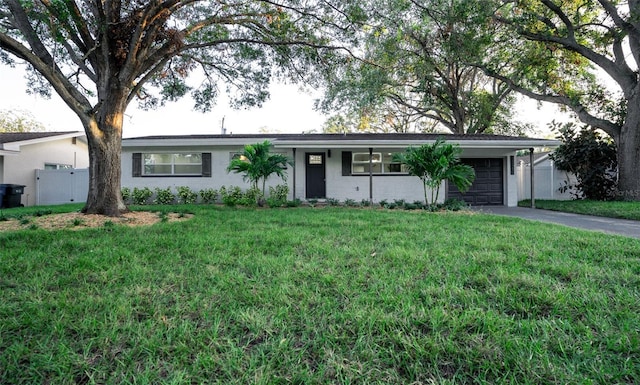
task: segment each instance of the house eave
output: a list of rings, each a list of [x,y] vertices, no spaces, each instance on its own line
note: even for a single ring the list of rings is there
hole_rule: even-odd
[[[297,141],[277,140],[273,142],[274,148],[310,148],[314,149],[329,148],[333,149],[342,148],[404,148],[426,144],[434,143],[436,140],[400,140],[396,141],[382,140],[371,140],[367,141],[357,140],[325,141]],[[562,143],[555,140],[535,140],[529,139],[526,140],[447,140],[448,143],[458,144],[461,148],[468,149],[508,149],[513,151],[535,147],[557,147]]]
[[[377,148],[402,149],[412,146],[418,146],[429,143],[433,143],[437,139],[400,139],[342,138],[336,137],[329,139],[315,139],[310,134],[308,138],[300,139],[290,139],[276,136],[270,137],[264,135],[252,136],[245,135],[240,137],[233,136],[208,138],[189,137],[133,138],[123,140],[122,147],[126,148],[165,147],[169,148],[184,147],[231,146],[242,146],[259,141],[269,140],[275,148],[294,148],[327,149],[352,148],[356,149]],[[506,139],[477,139],[473,140],[457,139],[447,139],[447,143],[454,143],[465,149],[499,149],[516,151],[533,147],[557,147],[562,143],[554,140],[523,138]]]
[[[33,145],[34,144],[44,143],[76,137],[82,142],[87,143],[85,132],[77,131],[75,132],[62,133],[54,135],[31,139],[26,140],[14,141],[2,143],[0,145],[0,150],[4,150],[16,152],[19,152],[21,146]]]

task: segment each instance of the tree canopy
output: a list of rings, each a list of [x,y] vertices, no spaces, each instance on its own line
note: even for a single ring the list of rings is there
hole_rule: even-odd
[[[486,21],[492,10],[488,2],[473,0],[436,0],[425,2],[395,0],[391,1],[370,0],[361,3],[368,13],[368,19],[361,24],[362,60],[352,61],[330,79],[327,94],[321,105],[325,111],[346,110],[345,115],[360,115],[364,120],[382,111],[384,117],[405,124],[404,131],[415,122],[423,123],[416,130],[436,129],[432,125],[424,124],[424,118],[435,122],[440,130],[458,134],[493,132],[522,134],[524,126],[513,122],[511,111],[515,98],[509,86],[498,79],[487,76],[478,67],[471,65],[484,57],[496,27]],[[388,119],[377,119],[381,127],[388,123]],[[403,113],[389,116],[386,111],[399,111]]]
[[[598,0],[565,0],[561,1],[545,0],[533,1],[501,0],[491,2],[495,10],[490,20],[500,26],[499,33],[493,34],[491,45],[492,55],[487,56],[482,66],[486,73],[508,84],[512,89],[537,100],[558,104],[573,112],[582,122],[594,128],[601,129],[613,138],[617,146],[619,187],[621,195],[634,199],[640,199],[640,126],[640,83],[637,70],[640,63],[640,1]],[[611,79],[606,85],[605,79]]]
[[[156,107],[190,93],[198,110],[206,111],[212,108],[219,93],[228,91],[235,107],[260,105],[268,96],[267,86],[273,76],[284,76],[292,81],[302,80],[313,81],[315,69],[331,62],[337,39],[349,39],[348,29],[352,18],[358,16],[358,8],[346,1],[337,6],[321,1],[286,0],[282,1],[132,0],[94,1],[81,0],[0,0],[0,60],[7,64],[28,63],[30,90],[46,95],[55,91],[79,118],[87,134],[90,156],[90,185],[85,212],[117,215],[127,209],[120,196],[120,152],[124,111],[134,99],[146,108]]]

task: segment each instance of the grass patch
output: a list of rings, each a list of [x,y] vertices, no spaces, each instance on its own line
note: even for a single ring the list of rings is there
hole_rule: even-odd
[[[84,203],[75,203],[71,204],[67,204],[46,206],[35,206],[11,208],[6,208],[0,209],[0,216],[8,218],[37,217],[58,213],[79,212],[84,207]]]
[[[640,202],[630,201],[606,201],[574,200],[565,201],[557,200],[535,200],[536,208],[558,211],[606,217],[636,220],[640,220]],[[519,206],[530,207],[530,200],[519,201]]]
[[[189,206],[195,217],[183,223],[160,223],[150,227],[47,231],[35,229],[0,234],[0,383],[218,383],[222,384],[425,383],[456,384],[507,383],[539,384],[548,383],[639,383],[640,371],[640,241],[511,218],[478,214],[438,213],[337,208],[239,209],[205,206]]]

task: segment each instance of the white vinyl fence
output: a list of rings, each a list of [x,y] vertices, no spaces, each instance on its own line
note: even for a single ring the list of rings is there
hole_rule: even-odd
[[[559,188],[565,185],[565,181],[570,180],[571,185],[575,183],[575,177],[571,174],[557,169],[553,166],[553,162],[547,161],[535,164],[534,175],[535,199],[562,200],[568,200],[573,199],[570,191],[560,192]],[[518,200],[531,199],[530,165],[521,162],[516,169],[518,184]]]
[[[88,192],[89,180],[89,174],[88,169],[62,169],[58,170],[36,170],[36,205],[51,205],[78,202],[86,202]]]

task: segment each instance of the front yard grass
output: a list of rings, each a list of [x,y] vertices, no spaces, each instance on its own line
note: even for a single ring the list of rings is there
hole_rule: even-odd
[[[566,201],[558,200],[535,200],[536,208],[558,211],[606,217],[636,220],[640,220],[640,202],[632,201],[603,201],[581,200],[570,200]],[[518,206],[526,207],[530,207],[530,200],[520,201]]]
[[[26,230],[0,233],[0,383],[15,384],[129,383],[308,384],[429,384],[517,383],[521,384],[640,383],[640,241],[499,216],[464,213],[435,213],[343,208],[239,209],[191,205],[195,217],[182,223],[160,223],[149,227],[129,228],[118,226],[75,231]]]

